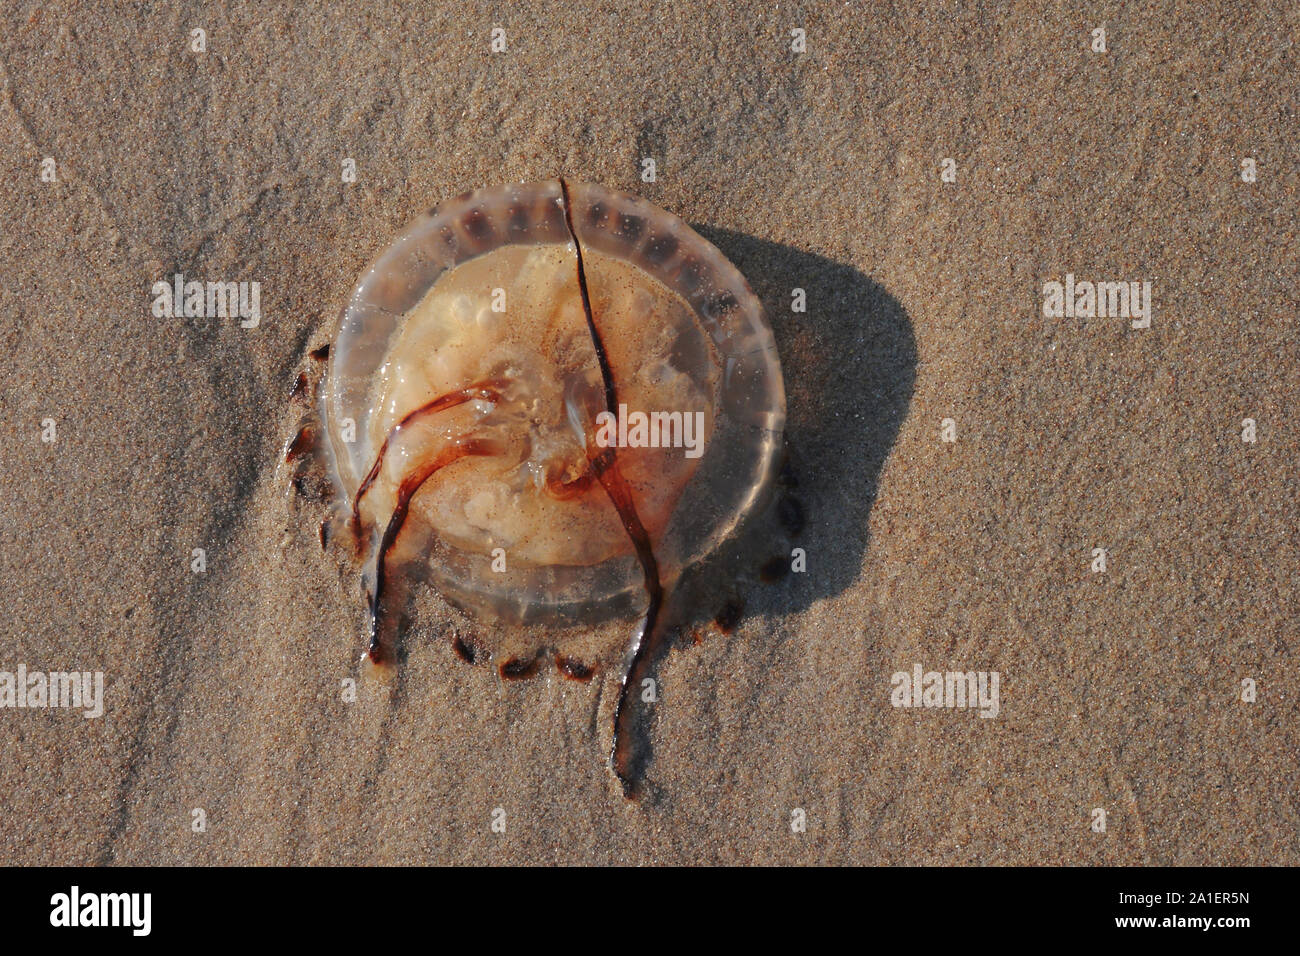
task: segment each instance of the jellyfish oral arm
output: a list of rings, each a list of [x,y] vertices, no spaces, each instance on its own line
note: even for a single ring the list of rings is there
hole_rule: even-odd
[[[633,643],[631,661],[623,676],[615,711],[610,765],[620,782],[625,796],[630,799],[636,795],[637,775],[633,766],[633,745],[627,724],[630,719],[629,692],[636,676],[645,670],[657,644],[659,610],[664,599],[658,564],[650,538],[637,512],[631,488],[619,470],[615,448],[611,446],[588,456],[592,469],[616,510],[635,551],[643,572],[648,601],[645,615]],[[612,369],[593,312],[586,278],[581,245],[572,221],[572,208],[567,181],[560,179],[565,223],[575,249],[577,265],[577,280],[584,313],[603,380],[606,412],[615,413],[620,408]],[[588,448],[594,450],[597,444],[589,439]]]
[[[500,454],[503,450],[499,444],[487,439],[466,437],[444,449],[431,460],[423,463],[404,478],[398,488],[395,506],[376,551],[374,583],[369,602],[369,642],[368,653],[373,663],[381,663],[383,658],[381,617],[387,560],[409,512],[411,498],[427,481],[444,468],[465,457]]]
[[[383,442],[372,466],[360,484],[354,496],[352,510],[352,526],[354,533],[360,533],[360,500],[378,478],[388,447],[404,428],[424,417],[477,399],[498,403],[501,399],[501,392],[510,384],[504,380],[496,379],[477,383],[434,399],[404,416],[389,432]]]
[[[633,764],[634,758],[632,736],[627,725],[631,718],[629,694],[640,680],[661,641],[663,630],[657,626],[663,599],[663,591],[658,565],[649,536],[638,517],[632,498],[632,490],[618,469],[613,448],[606,448],[591,459],[592,469],[618,513],[642,567],[648,599],[646,612],[633,642],[631,661],[623,676],[615,711],[613,739],[610,764],[620,782],[626,797],[635,797],[638,774]]]

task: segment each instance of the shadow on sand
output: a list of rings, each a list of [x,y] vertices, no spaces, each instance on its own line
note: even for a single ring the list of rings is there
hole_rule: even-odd
[[[790,554],[786,542],[807,552],[808,568],[795,587],[786,588],[779,610],[798,611],[820,599],[841,593],[858,577],[868,544],[868,521],[876,493],[879,476],[909,406],[915,380],[916,348],[909,318],[896,299],[860,271],[815,254],[722,229],[693,226],[740,269],[763,304],[774,331],[781,359],[787,394],[786,466],[779,481],[773,513],[743,533],[741,551],[760,563]],[[807,312],[792,312],[794,289],[804,289]],[[771,538],[764,552],[758,539]]]
[[[677,586],[666,626],[678,639],[663,641],[648,664],[653,673],[669,649],[712,619],[727,631],[746,609],[779,616],[793,614],[849,588],[860,574],[869,541],[869,520],[880,474],[908,410],[915,380],[917,352],[909,318],[897,300],[864,273],[825,257],[723,229],[692,225],[740,269],[763,304],[774,331],[782,365],[787,400],[786,457],[770,507],[752,518],[738,536],[699,566],[688,570]],[[642,718],[637,720],[632,776],[639,781],[653,758],[653,742]],[[792,574],[792,549],[806,553],[806,571]],[[806,312],[792,312],[795,289],[804,290]],[[659,797],[650,783],[650,802]]]

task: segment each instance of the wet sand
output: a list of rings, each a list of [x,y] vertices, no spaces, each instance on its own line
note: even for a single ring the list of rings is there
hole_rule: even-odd
[[[0,709],[0,854],[10,863],[483,863],[1298,864],[1297,791],[1300,341],[1297,331],[1297,11],[1280,4],[1245,13],[1232,4],[1119,5],[1102,21],[1019,3],[998,14],[934,6],[584,3],[348,6],[335,16],[237,3],[224,11],[104,14],[88,4],[7,6],[0,44],[0,344],[0,571],[7,607],[0,671],[103,671],[104,716],[46,709]],[[605,766],[620,651],[611,631],[565,638],[608,653],[590,684],[563,680],[552,667],[517,683],[456,657],[449,636],[491,629],[421,591],[398,674],[385,683],[361,669],[363,604],[284,493],[283,448],[300,413],[289,393],[367,262],[417,213],[470,187],[563,175],[638,193],[689,221],[740,267],[768,307],[786,371],[789,452],[802,528],[768,514],[750,531],[754,554],[803,547],[808,570],[766,584],[744,569],[709,568],[686,640],[661,662],[645,798],[629,804]],[[261,283],[261,322],[154,316],[151,285],[185,277]],[[1150,328],[1121,317],[1044,317],[1044,286],[1067,278],[1151,282]],[[999,713],[891,705],[892,675],[922,670],[999,673]],[[728,602],[744,607],[730,633],[709,621]],[[492,27],[505,29],[506,52],[490,52]],[[791,29],[806,30],[807,52],[791,52]],[[792,289],[806,290],[807,312],[791,311]],[[190,51],[192,29],[205,29],[206,52]],[[1104,23],[1107,52],[1089,50]]]

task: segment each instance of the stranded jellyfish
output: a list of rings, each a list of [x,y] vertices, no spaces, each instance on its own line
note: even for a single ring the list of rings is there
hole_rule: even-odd
[[[665,629],[659,619],[665,596],[685,570],[717,548],[759,504],[772,477],[785,417],[783,385],[774,340],[759,303],[736,268],[681,220],[641,199],[593,185],[556,181],[479,189],[444,203],[414,221],[368,268],[344,308],[321,394],[321,410],[340,524],[363,562],[371,658],[378,663],[391,654],[401,575],[418,568],[447,599],[474,614],[513,624],[572,623],[608,614],[636,619],[614,717],[612,768],[630,794],[627,719],[654,647]]]

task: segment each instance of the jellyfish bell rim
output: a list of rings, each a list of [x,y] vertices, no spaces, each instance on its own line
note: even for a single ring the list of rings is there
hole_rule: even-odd
[[[744,442],[740,493],[716,507],[711,497],[702,506],[712,521],[704,533],[694,534],[682,512],[694,506],[688,493],[679,500],[657,547],[673,544],[661,563],[665,586],[715,551],[770,499],[780,453],[786,413],[783,377],[774,335],[761,304],[738,269],[684,220],[642,198],[593,184],[551,180],[484,187],[443,202],[413,219],[367,264],[342,307],[321,398],[332,478],[340,498],[350,500],[376,451],[365,423],[371,392],[369,378],[380,371],[409,313],[443,277],[462,264],[510,245],[578,245],[636,266],[680,299],[706,334],[721,374],[716,403],[725,426],[710,436],[699,468],[719,459],[718,442]],[[642,587],[633,556],[613,558],[594,566],[558,565],[543,571],[524,568],[526,584],[469,573],[457,561],[466,554],[435,541],[424,563],[430,579],[450,602],[472,611],[511,621],[583,619],[586,614],[621,613],[635,605]],[[355,425],[354,441],[345,442],[339,425],[350,418]],[[571,203],[572,234],[565,222],[565,186]],[[604,582],[602,586],[581,582],[586,575]],[[609,565],[603,576],[586,572]]]

